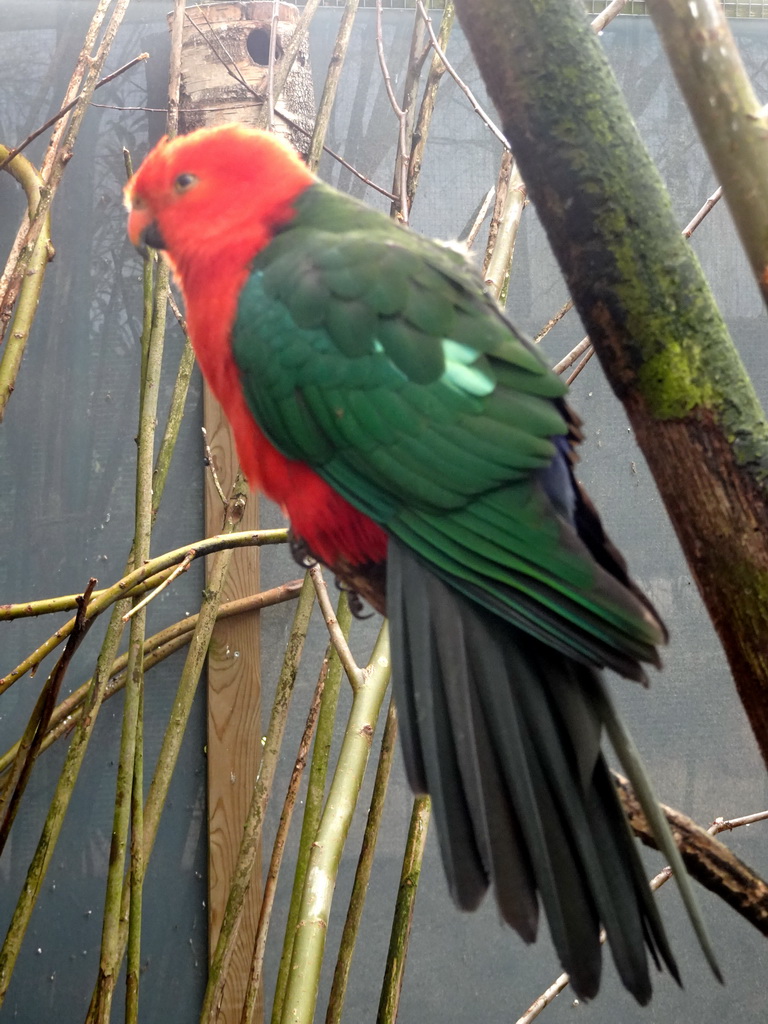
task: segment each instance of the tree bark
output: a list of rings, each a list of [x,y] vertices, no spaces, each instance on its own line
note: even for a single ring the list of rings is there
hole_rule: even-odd
[[[741,698],[766,762],[768,755],[768,436],[764,414],[694,255],[680,233],[665,188],[636,131],[608,62],[578,0],[456,0],[458,14],[556,257],[612,387],[626,409],[726,653]]]

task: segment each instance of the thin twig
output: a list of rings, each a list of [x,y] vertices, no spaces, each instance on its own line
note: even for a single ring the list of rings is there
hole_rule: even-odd
[[[85,613],[96,582],[96,578],[91,578],[79,600],[78,609],[74,627],[62,654],[44,685],[24,734],[19,744],[10,774],[4,786],[0,803],[0,854],[4,849],[33,765],[41,748],[44,736],[49,726],[64,677],[74,654],[89,628]]]
[[[155,589],[151,591],[140,601],[132,607],[130,611],[123,616],[123,621],[126,622],[130,619],[139,611],[143,609],[170,585],[178,576],[187,571],[196,555],[195,551],[191,550],[182,562],[177,565],[173,570]]]
[[[220,482],[216,468],[214,458],[207,437],[207,431],[205,427],[201,427],[205,454],[205,465],[209,468],[212,480],[217,493],[223,504],[226,508],[227,500]]]
[[[571,367],[591,346],[590,338],[586,337],[577,345],[561,360],[553,367],[553,372],[560,374],[565,370]]]
[[[374,182],[357,169],[343,157],[323,143],[323,151],[327,153],[342,166],[369,187],[391,200],[396,198],[394,194],[380,185]],[[278,103],[275,108],[276,115],[292,128],[310,137],[311,133],[305,127],[301,125]]]
[[[198,620],[196,612],[180,620],[146,639],[143,650],[145,674],[150,669],[187,644]],[[220,605],[218,616],[219,620],[265,608],[298,598],[301,580],[294,580],[262,592]],[[76,689],[55,708],[40,751],[47,750],[57,739],[71,731],[79,720],[84,702],[93,683],[92,678]],[[105,692],[105,699],[112,696],[124,687],[128,654],[123,654],[115,660],[110,669],[109,679]],[[0,774],[6,772],[16,755],[21,742],[17,742],[0,759]]]
[[[762,821],[768,820],[768,810],[737,818],[725,819],[721,817],[716,819],[707,831],[714,836],[724,831],[729,831],[739,827],[746,826]]]
[[[478,235],[495,195],[496,190],[496,186],[492,185],[486,194],[480,205],[476,216],[470,228],[465,237],[461,239],[467,250],[471,249]]]
[[[560,309],[544,326],[535,336],[532,340],[534,344],[538,344],[574,306],[573,298],[569,298]],[[555,372],[562,372],[556,368],[555,368]],[[566,366],[572,363],[565,363]],[[557,365],[562,367],[561,363]],[[575,357],[571,361],[575,361]]]
[[[692,234],[718,201],[722,198],[723,192],[722,185],[716,189],[716,191],[706,201],[682,232],[684,237],[690,238]]]
[[[28,136],[17,146],[10,150],[5,158],[0,163],[0,170],[4,169],[6,165],[25,149],[36,139],[72,110],[80,99],[82,94],[80,94],[66,104],[55,114]],[[113,72],[101,78],[93,88],[94,92],[132,68],[138,63],[148,60],[150,55],[146,52],[140,54]]]
[[[407,152],[406,112],[399,104],[395,95],[384,52],[382,24],[382,0],[376,0],[376,41],[378,57],[387,96],[398,121],[398,151],[403,154],[400,164],[397,187],[395,191],[398,217],[407,224],[409,219],[407,195],[407,164],[403,155]]]
[[[566,384],[570,387],[573,382],[580,374],[586,366],[594,354],[594,348],[590,346],[587,350],[585,356],[573,371],[566,379]]]
[[[320,565],[316,564],[309,569],[309,573],[316,591],[319,606],[322,613],[333,645],[352,686],[353,690],[359,689],[364,680],[363,672],[356,663],[334,613]]]
[[[143,565],[129,573],[110,587],[100,591],[89,604],[87,614],[89,618],[95,617],[147,579],[175,565],[185,558],[190,549],[194,548],[198,558],[216,553],[224,549],[287,543],[288,532],[285,528],[227,533],[222,533],[165,553],[149,560]],[[0,694],[27,673],[31,671],[69,635],[74,625],[74,620],[70,619],[13,670],[0,679]]]
[[[434,112],[439,86],[447,69],[436,48],[433,55],[416,121],[413,132],[411,149],[408,165],[407,192],[409,208],[412,205],[419,180],[424,153]],[[446,5],[442,13],[437,43],[440,52],[444,52],[448,42],[455,16],[454,0],[446,0]],[[428,23],[427,28],[432,29]]]
[[[685,837],[702,852],[705,848],[704,836],[713,836],[721,831],[750,824],[768,819],[768,811],[729,820],[718,818],[705,832],[678,811],[662,807],[673,828],[673,833],[690,870],[691,866],[690,854],[686,854]],[[626,780],[614,773],[619,795],[635,832],[646,845],[656,846],[642,813]],[[541,993],[518,1019],[515,1024],[530,1024],[570,983],[569,975],[563,972],[545,991]],[[730,851],[717,842],[713,860],[722,869],[733,863],[741,864]],[[655,891],[673,876],[671,869],[667,865],[650,880],[649,887]],[[768,921],[768,904],[763,909],[762,922]],[[768,893],[768,887],[758,878],[757,883],[762,883],[764,893]],[[601,929],[600,942],[605,942],[605,932]],[[699,877],[701,882],[711,888],[703,878]],[[723,892],[718,889],[718,894],[722,896]],[[768,902],[763,895],[764,904]],[[763,926],[763,932],[768,934]]]
[[[447,71],[467,98],[475,112],[507,150],[511,148],[509,143],[502,131],[498,128],[490,117],[483,109],[472,92],[453,67],[448,60],[437,39],[429,16],[422,0],[416,0],[416,6],[426,24],[432,45],[443,63]]]
[[[408,59],[405,72],[400,105],[403,112],[402,127],[398,134],[398,140],[393,177],[393,191],[399,198],[390,206],[390,217],[402,219],[402,207],[406,212],[406,222],[410,215],[411,197],[409,193],[408,178],[410,167],[410,155],[414,142],[414,124],[416,97],[423,66],[430,51],[429,44],[425,45],[425,26],[418,13],[414,19]],[[405,192],[402,191],[405,180]],[[409,147],[404,150],[403,145]]]

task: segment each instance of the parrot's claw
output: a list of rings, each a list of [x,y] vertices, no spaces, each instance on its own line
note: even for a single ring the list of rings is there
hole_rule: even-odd
[[[361,595],[342,579],[338,575],[335,579],[336,587],[342,592],[347,594],[348,601],[350,610],[354,618],[358,620],[364,620],[372,617],[374,613],[364,611],[365,605]]]
[[[310,550],[303,538],[297,536],[290,530],[288,540],[291,554],[297,564],[305,568],[310,568],[317,564],[317,559]]]

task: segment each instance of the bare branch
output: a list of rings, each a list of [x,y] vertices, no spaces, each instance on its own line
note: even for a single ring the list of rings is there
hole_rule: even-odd
[[[318,604],[324,617],[331,641],[352,686],[353,690],[357,690],[364,682],[363,672],[356,663],[337,620],[334,610],[328,595],[328,591],[319,565],[315,564],[309,570],[316,593]]]

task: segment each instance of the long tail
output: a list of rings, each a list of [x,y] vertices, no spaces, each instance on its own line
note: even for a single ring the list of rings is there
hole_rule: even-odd
[[[464,909],[474,909],[490,884],[503,917],[529,943],[536,938],[540,897],[558,955],[578,996],[587,999],[597,994],[601,972],[600,929],[603,925],[622,983],[642,1005],[651,999],[648,952],[658,968],[663,963],[679,983],[678,972],[632,836],[599,746],[603,727],[607,729],[623,767],[631,779],[660,846],[674,868],[689,913],[714,972],[720,977],[679,854],[629,739],[612,708],[598,673],[531,637],[465,598],[429,571],[405,546],[390,538],[388,560],[387,601],[392,633],[393,676],[407,770],[413,790],[431,794],[445,871],[454,901]]]

